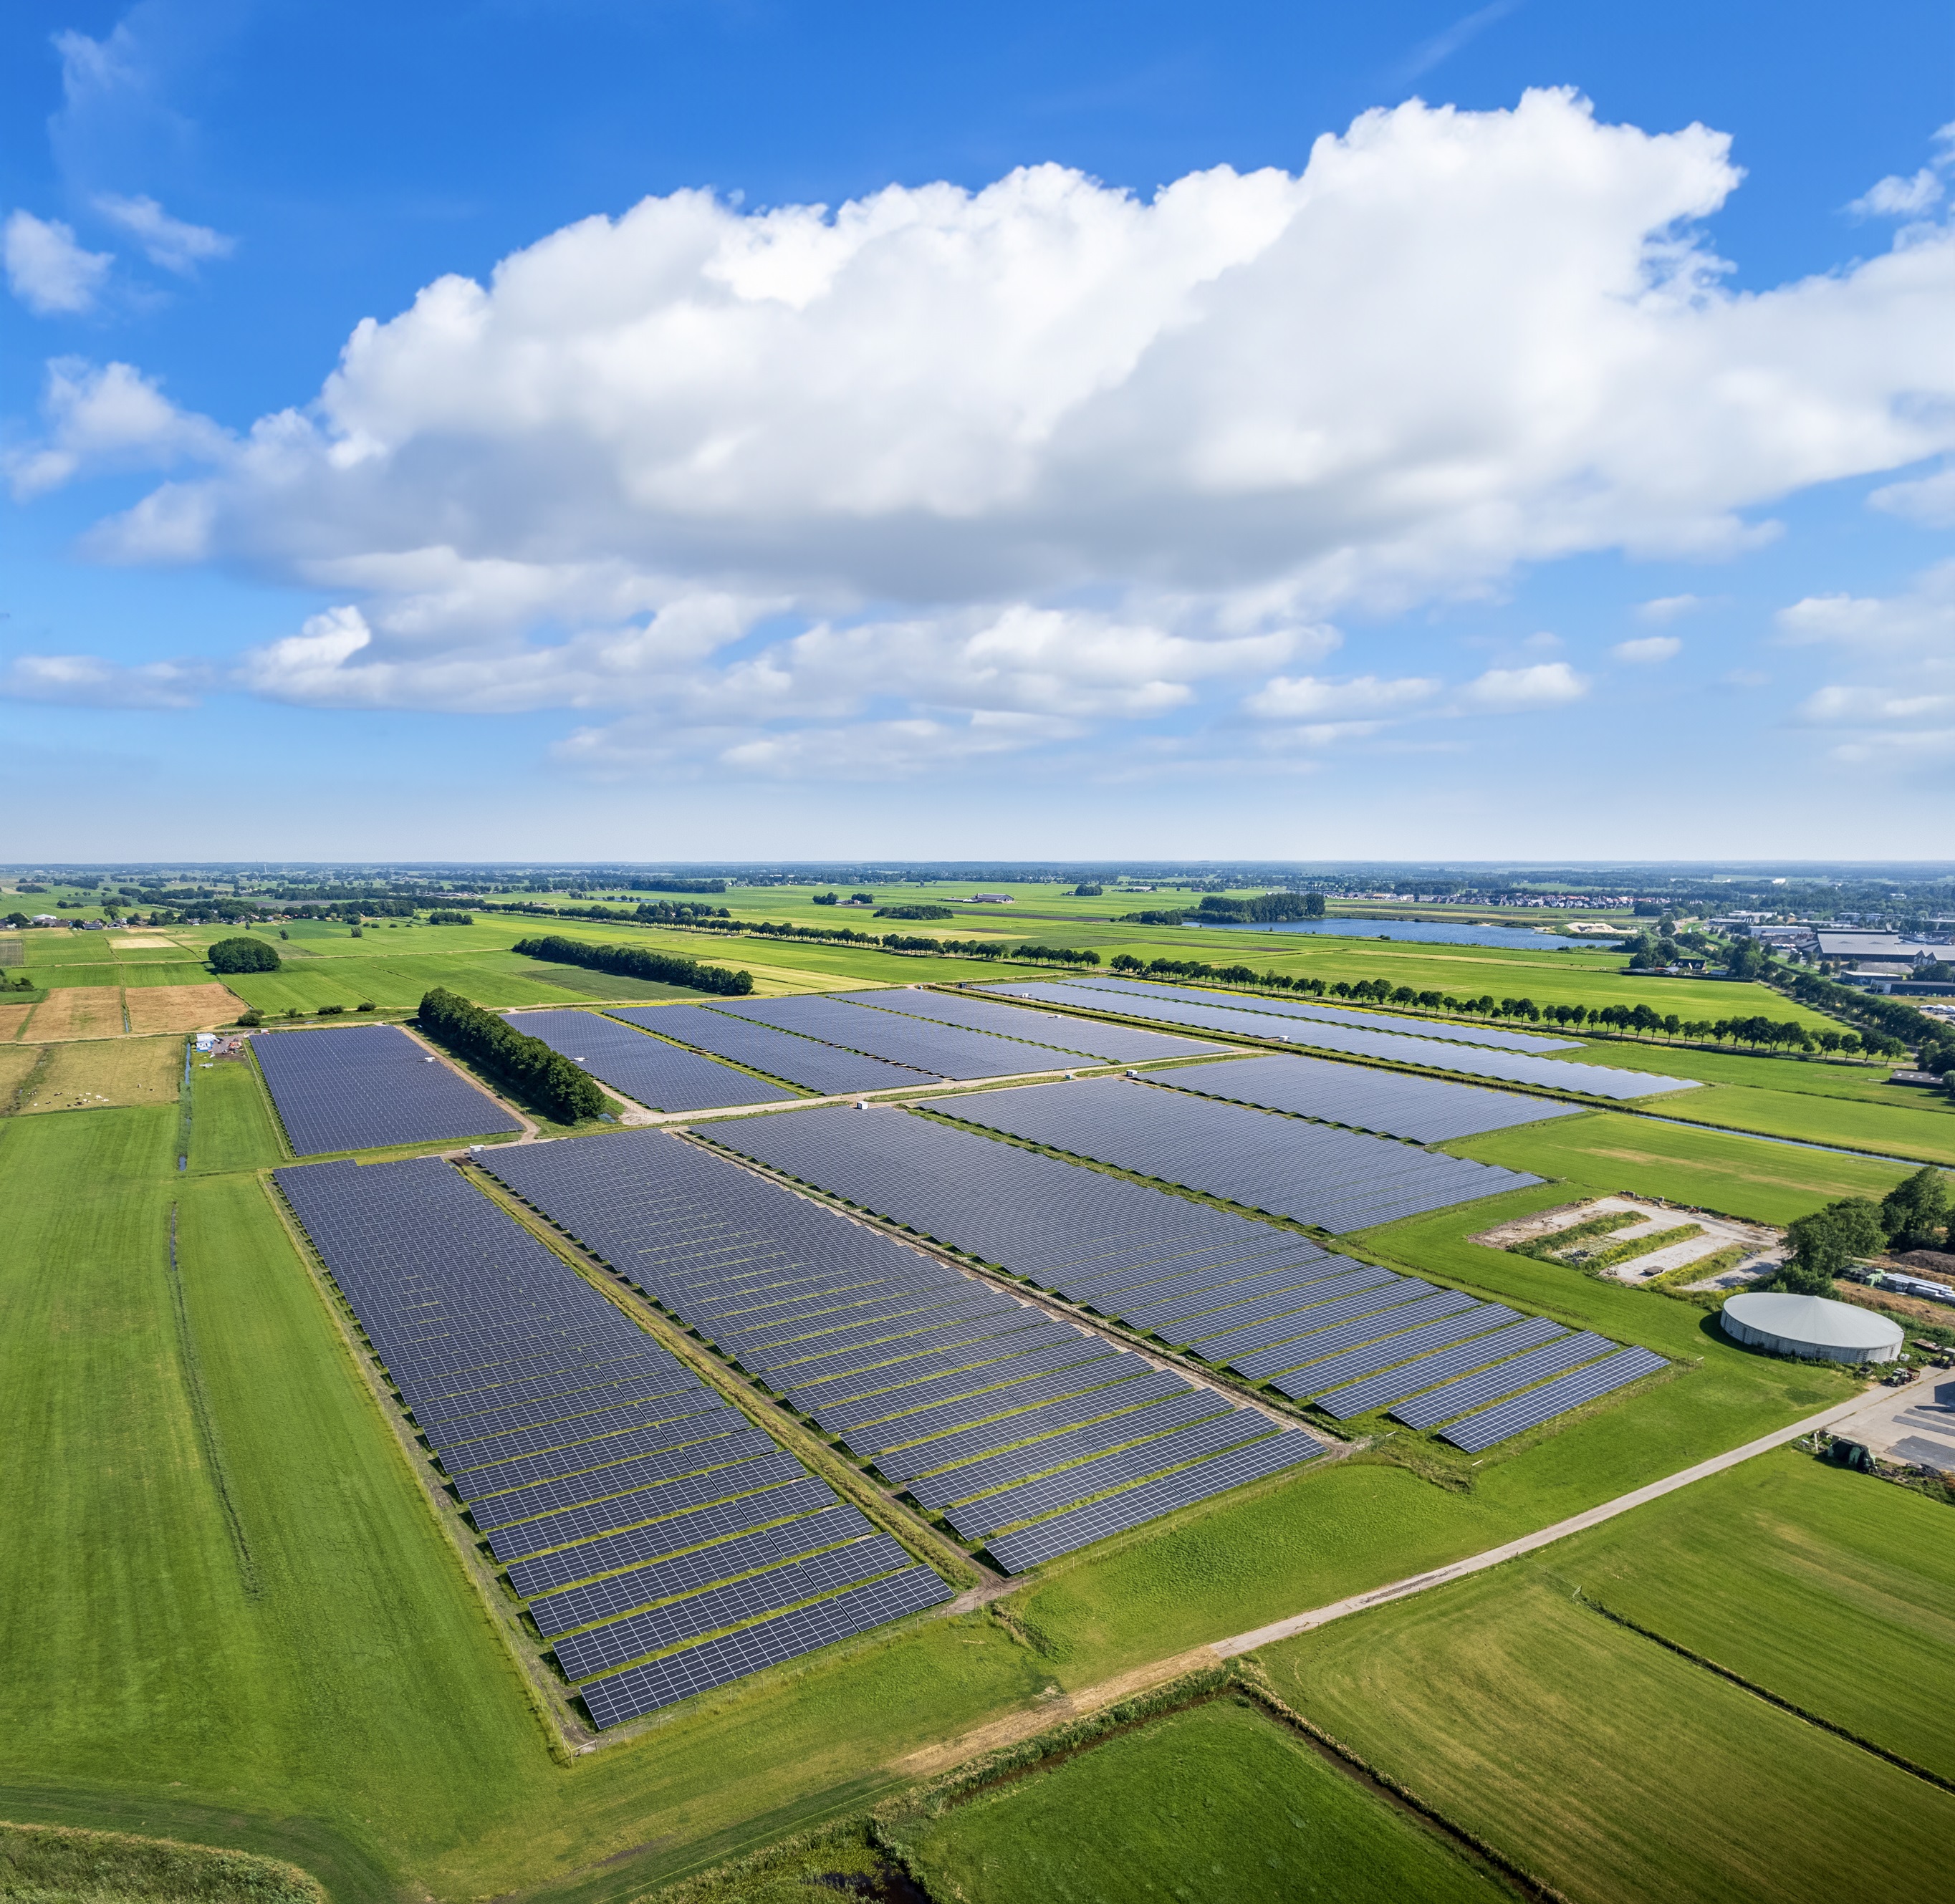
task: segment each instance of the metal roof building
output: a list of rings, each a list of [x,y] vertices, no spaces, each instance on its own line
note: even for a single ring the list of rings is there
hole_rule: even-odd
[[[1903,1341],[1902,1329],[1888,1318],[1837,1301],[1813,1296],[1774,1292],[1746,1292],[1730,1298],[1721,1312],[1721,1325],[1726,1333],[1740,1342],[1803,1358],[1851,1363],[1887,1361],[1896,1358]]]

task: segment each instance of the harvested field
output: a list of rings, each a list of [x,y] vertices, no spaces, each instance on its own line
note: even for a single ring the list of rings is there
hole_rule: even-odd
[[[30,1004],[0,1005],[0,1041],[9,1041],[17,1039],[33,1008]]]
[[[55,987],[35,1010],[22,1036],[36,1043],[119,1037],[124,1031],[121,989],[115,985]]]
[[[125,936],[116,941],[115,948],[118,952],[178,949],[175,941],[161,936],[150,935]]]
[[[199,983],[131,988],[125,995],[131,1031],[137,1034],[204,1030],[234,1021],[244,1007],[241,1000],[224,985],[214,980]]]
[[[27,1113],[174,1102],[178,1099],[184,1049],[181,1039],[168,1037],[71,1042],[54,1051],[33,1081],[21,1109]]]

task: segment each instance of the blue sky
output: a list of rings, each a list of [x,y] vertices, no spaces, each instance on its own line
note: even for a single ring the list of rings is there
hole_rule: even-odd
[[[1945,856],[1955,814],[1955,247],[1951,18],[1944,5],[1132,6],[429,4],[411,8],[174,0],[102,7],[19,3],[4,17],[5,616],[0,624],[0,780],[17,857],[233,856]]]

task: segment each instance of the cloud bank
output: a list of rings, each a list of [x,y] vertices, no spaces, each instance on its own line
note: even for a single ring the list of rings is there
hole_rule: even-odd
[[[1428,701],[1462,717],[1554,710],[1586,691],[1567,663],[1494,669],[1452,691],[1363,673],[1334,687],[1305,672],[1336,643],[1327,622],[1485,590],[1519,565],[1595,549],[1714,556],[1771,533],[1751,513],[1804,485],[1900,467],[1955,448],[1955,373],[1944,339],[1955,255],[1947,231],[1914,226],[1887,252],[1837,274],[1739,296],[1695,231],[1739,183],[1722,134],[1601,125],[1579,97],[1547,90],[1503,112],[1469,113],[1411,102],[1318,140],[1302,172],[1192,173],[1145,200],[1050,165],[1017,171],[983,190],[896,187],[843,205],[747,211],[687,191],[568,226],[502,262],[487,284],[444,277],[395,318],[360,324],[316,401],[230,438],[198,418],[149,428],[156,458],[203,454],[208,474],[166,483],[96,534],[97,552],[124,562],[210,562],[323,591],[332,609],[241,664],[253,692],[319,706],[604,710],[569,751],[615,767],[686,755],[752,772],[843,771],[1054,742],[1101,723],[1184,712],[1215,694],[1249,721],[1392,719]],[[30,486],[143,452],[109,430],[102,447],[57,422]]]

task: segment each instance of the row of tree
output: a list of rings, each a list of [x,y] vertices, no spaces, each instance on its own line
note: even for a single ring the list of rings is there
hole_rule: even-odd
[[[606,1100],[595,1080],[568,1058],[538,1039],[517,1031],[507,1021],[442,987],[426,993],[418,1009],[420,1028],[430,1036],[501,1078],[524,1098],[560,1122],[569,1123],[603,1113]]]
[[[1947,1179],[1940,1169],[1926,1166],[1891,1190],[1879,1204],[1862,1197],[1840,1199],[1793,1223],[1787,1232],[1793,1254],[1776,1279],[1776,1287],[1796,1293],[1826,1295],[1832,1294],[1834,1279],[1852,1261],[1883,1251],[1955,1248]]]
[[[743,996],[752,993],[753,982],[749,972],[704,964],[682,955],[663,953],[641,947],[597,944],[555,935],[521,939],[512,949],[519,954],[561,963],[571,964],[618,975],[675,985],[716,995]]]

